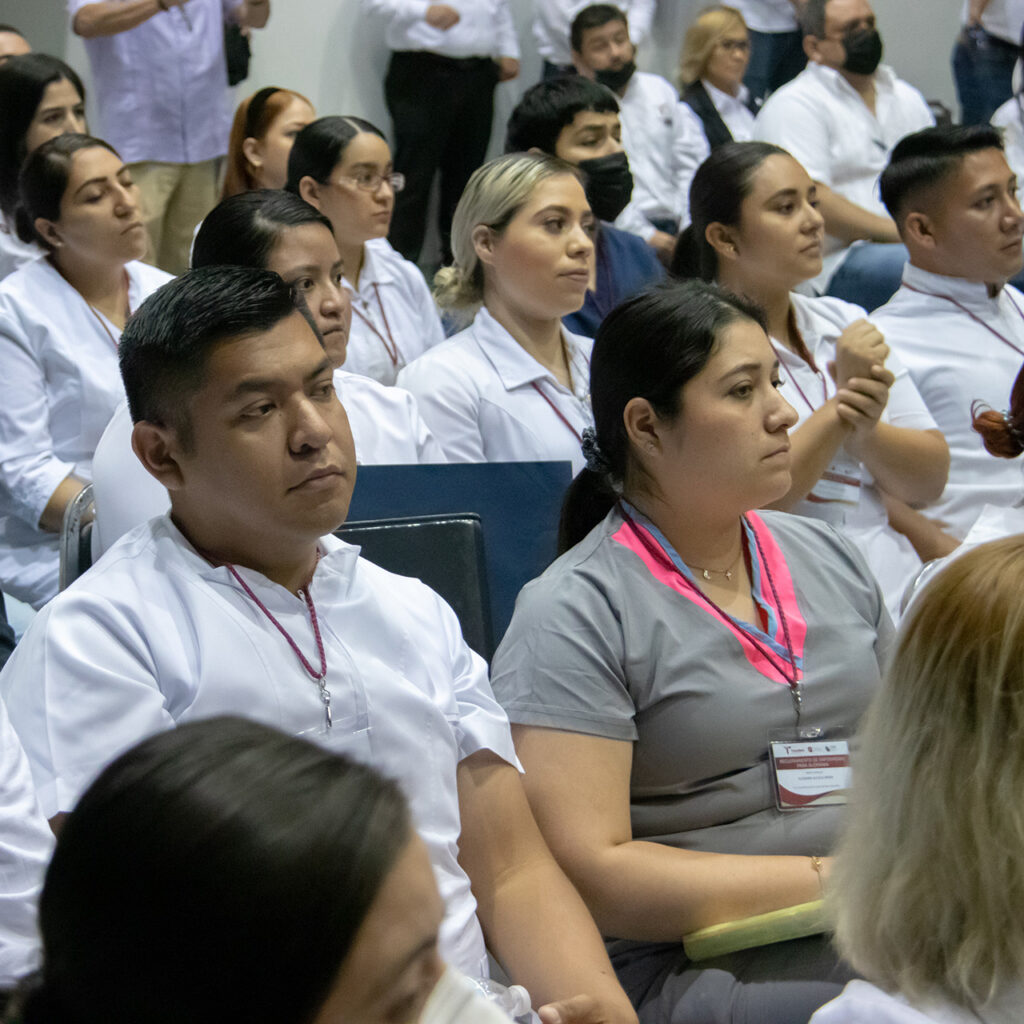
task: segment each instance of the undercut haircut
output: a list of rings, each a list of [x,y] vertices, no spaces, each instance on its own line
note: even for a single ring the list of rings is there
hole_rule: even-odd
[[[556,146],[562,130],[572,124],[578,113],[586,112],[619,114],[620,106],[614,94],[604,86],[578,75],[571,75],[537,83],[526,92],[511,114],[508,122],[505,149],[506,153],[524,152],[536,148],[549,155],[556,155]]]
[[[907,136],[896,145],[880,178],[881,198],[891,217],[899,225],[913,203],[927,190],[932,188],[955,173],[968,154],[987,149],[1004,150],[1002,138],[998,130],[988,125],[948,125],[930,127]]]
[[[613,4],[594,4],[584,8],[578,13],[571,24],[570,33],[571,50],[580,54],[585,32],[591,29],[599,28],[613,21],[621,21],[628,28],[628,18],[623,10]]]
[[[303,315],[320,344],[324,343],[303,300],[276,273],[251,267],[211,266],[191,270],[155,291],[129,320],[122,335],[119,350],[120,369],[133,422],[146,421],[175,429],[184,448],[190,450],[193,440],[188,408],[191,398],[203,386],[209,355],[218,344],[267,332],[297,311]]]

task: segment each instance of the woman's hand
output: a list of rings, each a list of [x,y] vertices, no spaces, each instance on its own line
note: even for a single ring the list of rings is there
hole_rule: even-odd
[[[849,377],[837,392],[837,412],[841,420],[853,428],[853,433],[845,442],[846,448],[858,458],[863,458],[859,449],[876,428],[888,401],[889,390],[895,379],[892,373],[879,364],[870,367],[869,376]]]
[[[630,1014],[621,1007],[611,1007],[588,995],[580,995],[543,1006],[536,1012],[543,1024],[618,1024],[629,1024],[636,1021],[636,1014]]]
[[[828,368],[838,388],[848,387],[851,378],[868,378],[872,376],[872,369],[876,366],[883,366],[889,353],[889,349],[880,331],[866,320],[860,319],[849,325],[837,339],[835,359],[829,364]]]

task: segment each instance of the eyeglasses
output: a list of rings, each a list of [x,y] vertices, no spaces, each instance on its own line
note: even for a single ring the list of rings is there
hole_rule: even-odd
[[[397,193],[404,189],[406,181],[404,174],[397,172],[385,174],[370,170],[366,170],[350,176],[345,176],[333,184],[350,183],[361,190],[372,193],[376,193],[383,183],[387,183],[393,192]]]
[[[750,44],[749,40],[730,39],[719,40],[717,45],[730,53],[748,53],[750,50]]]

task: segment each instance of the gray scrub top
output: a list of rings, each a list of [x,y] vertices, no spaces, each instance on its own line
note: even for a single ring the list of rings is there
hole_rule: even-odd
[[[512,722],[632,742],[631,814],[633,837],[689,849],[721,853],[823,855],[831,850],[842,811],[838,806],[781,814],[775,806],[767,755],[769,730],[793,727],[795,719],[789,688],[760,674],[747,659],[736,636],[706,609],[657,580],[635,553],[611,538],[624,520],[617,510],[520,593],[510,627],[493,661],[492,686]],[[792,576],[797,603],[807,625],[803,656],[803,724],[854,730],[880,680],[880,663],[893,631],[878,586],[853,546],[826,524],[782,513],[760,512],[759,516],[777,543]]]

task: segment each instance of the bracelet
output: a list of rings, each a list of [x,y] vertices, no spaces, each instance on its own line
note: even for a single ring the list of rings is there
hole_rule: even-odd
[[[817,875],[819,887],[822,895],[824,895],[824,886],[822,878],[823,862],[821,857],[817,856],[811,856],[810,859],[812,868]]]

